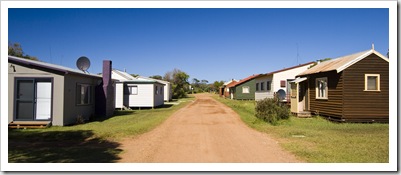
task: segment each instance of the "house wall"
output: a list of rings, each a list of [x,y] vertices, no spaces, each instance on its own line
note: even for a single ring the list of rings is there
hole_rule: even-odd
[[[52,97],[52,121],[53,125],[62,125],[64,97],[64,76],[58,74],[36,69],[18,65],[13,63],[8,63],[8,123],[12,122],[14,117],[14,92],[15,78],[21,77],[40,78],[53,78],[52,89],[53,90]],[[13,71],[15,67],[15,72]]]
[[[167,102],[172,100],[172,90],[171,85],[170,83],[166,83],[164,87],[164,101],[168,101]]]
[[[313,64],[308,64],[310,65],[307,65],[291,69],[273,74],[273,78],[272,85],[273,92],[276,92],[280,90],[281,88],[288,96],[287,88],[291,88],[289,87],[287,87],[289,83],[287,81],[289,79],[295,79],[296,75],[297,75],[303,72],[308,69],[309,66]],[[283,80],[286,81],[285,85],[285,87],[281,87],[281,86],[280,82]]]
[[[115,103],[115,105],[116,103],[115,108],[123,108],[124,106],[124,93],[123,88],[124,84],[122,83],[116,83],[116,88]]]
[[[154,103],[154,84],[143,84],[127,83],[127,85],[137,85],[138,87],[138,94],[136,95],[124,95],[125,97],[128,101],[129,107],[153,107]]]
[[[386,61],[373,54],[372,54],[344,70],[344,98],[343,102],[344,110],[344,114],[343,118],[347,120],[354,121],[370,121],[374,120],[379,121],[388,121],[389,115],[389,63]],[[365,91],[365,74],[380,74],[380,92]]]
[[[273,98],[274,96],[274,90],[272,85],[272,81],[273,77],[272,75],[266,75],[264,76],[263,76],[255,78],[255,100],[262,100],[266,98]],[[271,89],[269,90],[267,90],[267,82],[270,81],[271,87]],[[264,90],[261,90],[261,85],[259,85],[263,82],[264,84]],[[258,91],[256,91],[256,83],[258,83],[259,87]]]
[[[230,98],[230,88],[226,86],[226,88],[225,86],[223,90],[224,92],[223,91],[224,97],[229,98]]]
[[[57,121],[57,125],[66,125],[75,124],[78,116],[82,116],[85,120],[89,120],[90,117],[95,115],[95,90],[96,86],[102,82],[102,78],[100,76],[99,78],[93,77],[82,76],[70,74],[65,75],[64,94],[65,98],[64,105],[64,109],[66,109],[64,112],[64,117],[62,121]],[[87,84],[91,85],[91,103],[87,105],[78,105],[76,101],[77,88],[77,84]]]
[[[255,83],[255,79],[253,79],[239,85],[235,86],[234,99],[241,100],[255,100],[255,94],[256,88]],[[249,93],[242,93],[242,87],[244,87],[245,86],[249,86]]]
[[[343,97],[342,99],[343,91],[343,73],[336,73],[336,71],[327,72],[314,74],[308,76],[308,80],[310,103],[310,109],[312,112],[319,113],[319,115],[324,115],[332,117],[341,118],[343,109]],[[328,85],[328,99],[316,99],[316,78],[320,78],[323,77],[327,77]]]

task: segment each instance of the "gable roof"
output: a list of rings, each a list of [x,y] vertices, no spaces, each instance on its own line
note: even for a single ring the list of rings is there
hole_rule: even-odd
[[[307,63],[306,63],[295,66],[287,68],[286,68],[279,70],[264,74],[260,74],[263,75],[270,75],[282,72],[293,69],[309,65],[313,64],[315,62],[309,62]]]
[[[232,87],[237,86],[253,79],[259,76],[261,74],[255,74],[257,75],[253,75],[241,80],[237,82],[233,82],[226,86],[228,87]]]
[[[231,82],[226,85],[224,86],[228,88],[229,88],[236,84],[238,81],[234,80],[231,81]]]
[[[126,80],[135,80],[136,78],[126,72],[115,69],[113,69],[112,72],[113,73],[117,74],[122,77]],[[118,79],[121,81],[122,81],[122,79]]]
[[[134,77],[126,72],[115,69],[112,70],[112,77],[113,75],[113,74],[117,74],[123,78],[125,79],[121,79],[112,78],[117,80],[121,83],[123,82],[126,83],[143,84],[153,84],[155,83],[164,85],[165,84],[160,81],[157,81],[157,80],[145,77],[137,76],[139,77]]]
[[[73,74],[85,76],[89,76],[93,77],[102,78],[102,76],[94,74],[88,73],[83,72],[83,71],[62,66],[54,64],[37,61],[27,59],[13,56],[8,55],[8,62],[9,62],[22,65],[25,66],[33,66],[45,69],[54,71],[59,72],[65,75],[66,74]]]
[[[229,84],[233,82],[237,82],[239,80],[232,79],[231,80],[224,83],[223,86],[227,86]]]
[[[318,73],[323,72],[334,71],[334,70],[338,73],[342,71],[356,63],[363,59],[372,54],[375,54],[385,61],[389,62],[389,59],[373,49],[369,50],[368,50],[344,56],[327,61],[321,63],[303,72],[296,76],[302,76],[310,74]]]

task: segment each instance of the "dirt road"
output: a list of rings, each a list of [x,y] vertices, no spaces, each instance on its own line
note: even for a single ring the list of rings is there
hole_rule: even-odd
[[[262,163],[267,162],[301,162],[292,155],[281,148],[276,141],[271,138],[267,135],[256,131],[246,126],[235,112],[226,106],[213,99],[207,94],[197,94],[194,102],[176,112],[158,127],[153,130],[138,137],[124,140],[121,147],[124,151],[119,162],[148,162],[193,163],[201,162],[210,163],[258,162]]]

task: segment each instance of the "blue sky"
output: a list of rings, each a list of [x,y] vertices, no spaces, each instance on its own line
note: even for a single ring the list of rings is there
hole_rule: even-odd
[[[113,61],[113,68],[145,76],[160,75],[177,68],[189,74],[190,78],[205,79],[211,82],[218,80],[242,79],[253,74],[265,73],[315,60],[329,57],[333,58],[370,49],[373,42],[376,50],[385,55],[389,48],[389,9],[344,8],[340,9],[319,8],[313,9],[250,8],[246,9],[218,8],[204,9],[189,8],[173,9],[137,9],[133,8],[125,9],[91,9],[87,8],[71,9],[16,9],[10,8],[8,12],[8,41],[21,43],[25,53],[37,57],[42,61],[75,68],[76,60],[81,56],[87,56],[92,63],[88,71],[92,73],[101,73],[102,60],[109,59]]]

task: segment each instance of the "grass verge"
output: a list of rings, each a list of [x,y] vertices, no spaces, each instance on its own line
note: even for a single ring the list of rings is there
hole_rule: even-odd
[[[8,136],[9,146],[8,150],[9,162],[30,163],[64,162],[71,163],[93,163],[100,162],[104,163],[115,162],[119,159],[118,154],[122,152],[119,146],[118,140],[127,137],[134,137],[151,130],[163,122],[176,111],[187,105],[194,98],[192,97],[181,99],[173,105],[171,103],[159,108],[127,111],[116,111],[114,116],[110,118],[99,118],[92,122],[78,125],[59,127],[55,126],[43,129],[8,129]]]
[[[216,95],[214,98],[219,101],[228,106],[238,113],[243,121],[249,126],[259,131],[267,133],[273,137],[287,150],[293,153],[300,158],[308,162],[319,163],[385,163],[389,162],[389,129],[388,124],[377,124],[335,123],[328,121],[320,117],[306,118],[300,118],[292,117],[288,120],[282,121],[276,126],[267,123],[255,117],[255,101],[239,101],[221,98]]]

